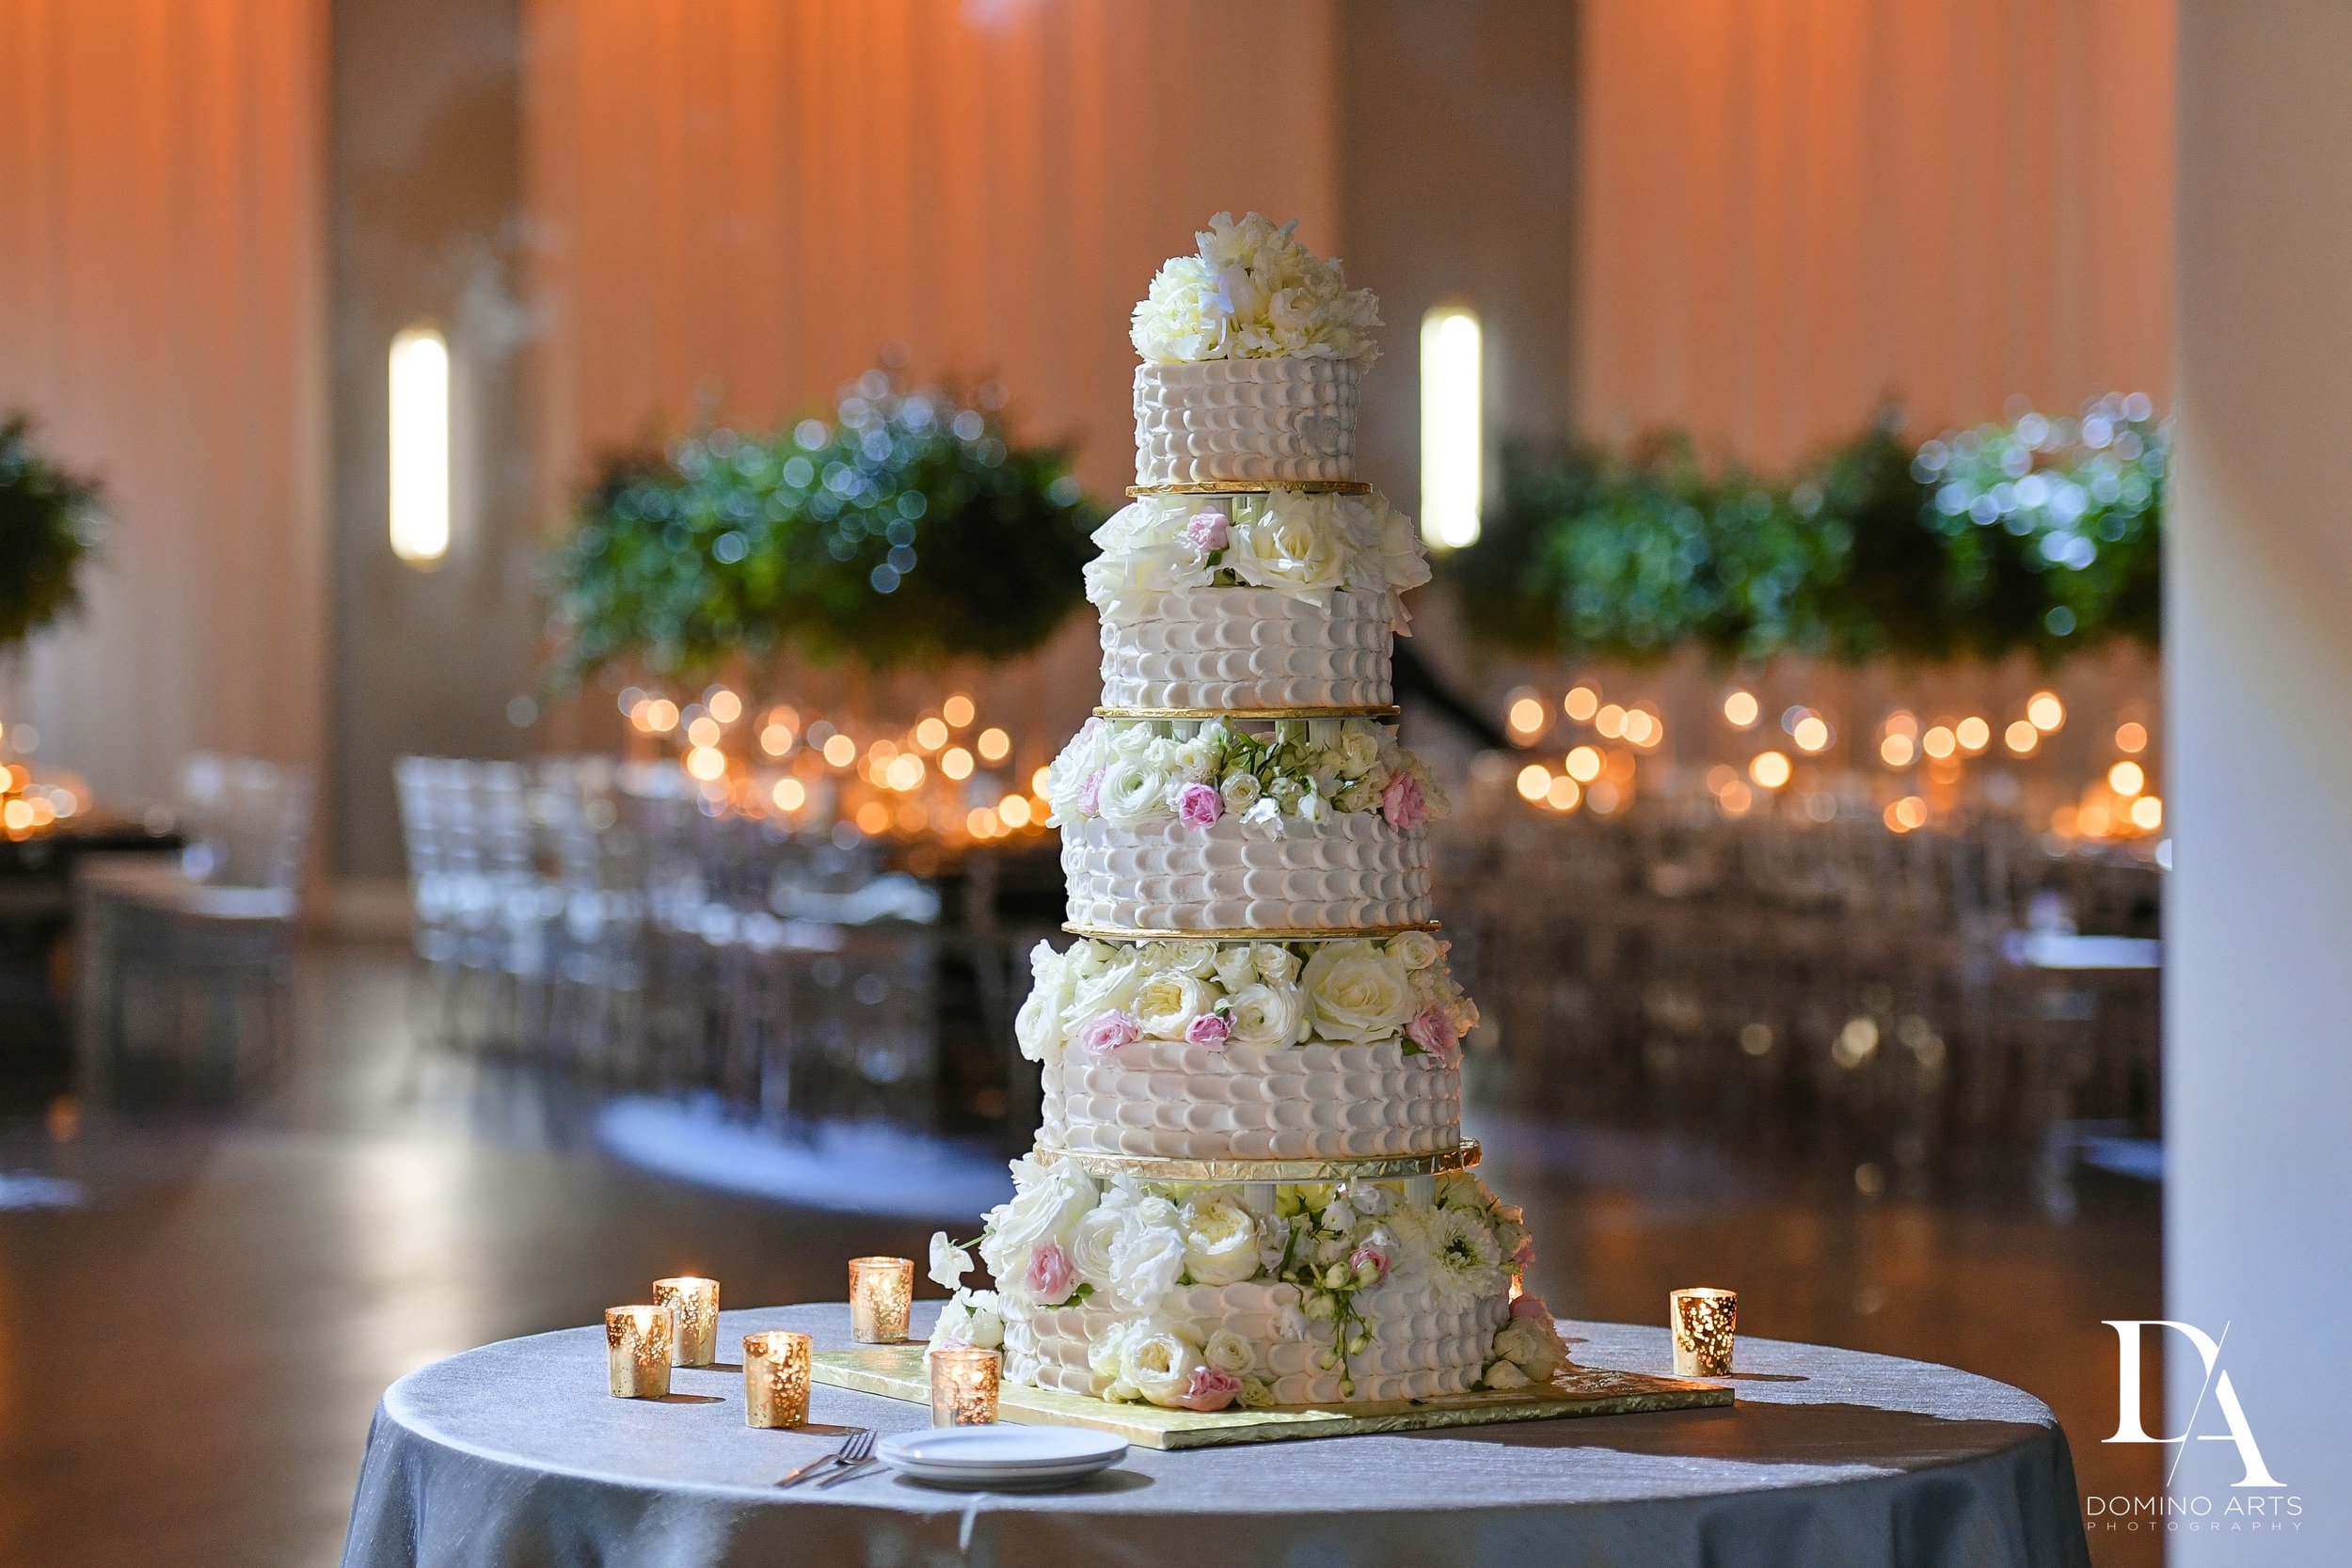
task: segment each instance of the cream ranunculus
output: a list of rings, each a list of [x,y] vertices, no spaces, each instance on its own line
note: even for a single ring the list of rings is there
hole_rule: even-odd
[[[1299,973],[1300,961],[1295,954],[1279,943],[1263,942],[1254,944],[1250,950],[1259,978],[1269,985],[1285,986],[1295,981]]]
[[[1231,1023],[1229,1045],[1277,1049],[1295,1044],[1302,1038],[1306,1025],[1304,997],[1295,987],[1260,984],[1247,988],[1232,995],[1228,1016]]]
[[[1185,1391],[1196,1370],[1204,1364],[1200,1349],[1175,1325],[1161,1322],[1147,1322],[1130,1332],[1121,1350],[1120,1376],[1136,1388],[1143,1398],[1155,1404],[1171,1407]]]
[[[1252,1277],[1259,1270],[1257,1222],[1251,1213],[1230,1196],[1197,1197],[1185,1203],[1181,1212],[1186,1272],[1196,1284],[1214,1286],[1232,1285]]]
[[[1152,975],[1138,988],[1129,1006],[1146,1037],[1171,1040],[1182,1039],[1192,1022],[1214,1006],[1216,999],[1215,989],[1190,974],[1173,970]]]
[[[1307,962],[1301,979],[1313,1032],[1326,1040],[1363,1044],[1391,1037],[1400,1032],[1413,1010],[1413,998],[1405,964],[1368,941],[1324,943]]]
[[[1304,495],[1294,491],[1276,490],[1269,495],[1263,509],[1235,518],[1224,562],[1245,584],[1306,596],[1319,595],[1342,586],[1344,554],[1337,530],[1328,517],[1327,497]]]
[[[1113,1270],[1112,1250],[1123,1222],[1120,1211],[1111,1207],[1099,1207],[1086,1213],[1074,1224],[1063,1246],[1081,1282],[1091,1286],[1106,1297],[1112,1290]]]
[[[1152,969],[1174,971],[1205,979],[1214,973],[1217,963],[1218,946],[1214,942],[1202,939],[1159,941],[1149,944],[1149,965]]]
[[[1099,816],[1117,828],[1135,829],[1170,816],[1166,800],[1168,779],[1150,755],[1114,754],[1104,769],[1098,798]]]
[[[1046,1241],[1064,1242],[1078,1219],[1094,1206],[1100,1189],[1073,1162],[1064,1160],[1041,1168],[1025,1160],[1015,1166],[1027,1165],[1032,1173],[1025,1183],[1018,1180],[1015,1198],[989,1212],[989,1231],[979,1243],[980,1256],[1000,1284],[1022,1276],[1034,1247]]]

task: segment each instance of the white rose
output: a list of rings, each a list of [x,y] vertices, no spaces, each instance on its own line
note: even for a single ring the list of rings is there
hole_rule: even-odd
[[[1213,1333],[1204,1344],[1202,1354],[1207,1364],[1221,1370],[1241,1374],[1249,1372],[1256,1362],[1254,1353],[1249,1343],[1234,1331],[1221,1328]]]
[[[1306,965],[1301,978],[1312,1028],[1323,1039],[1363,1044],[1394,1037],[1411,1015],[1413,998],[1404,964],[1368,942],[1355,941],[1321,944]]]
[[[1436,963],[1439,956],[1438,945],[1435,938],[1425,931],[1413,930],[1400,933],[1389,942],[1387,951],[1409,971],[1425,971]]]
[[[1168,1291],[1174,1288],[1184,1267],[1184,1245],[1175,1206],[1164,1199],[1149,1199],[1121,1211],[1121,1224],[1111,1243],[1110,1280],[1112,1294],[1130,1307],[1146,1313],[1155,1310]]]
[[[1237,814],[1247,814],[1259,802],[1263,788],[1253,773],[1236,772],[1227,776],[1219,785],[1220,796],[1227,811]]]
[[[1025,1164],[1034,1172],[1024,1186],[1017,1173],[1017,1196],[989,1212],[989,1230],[980,1243],[981,1258],[1000,1283],[1020,1278],[1034,1249],[1046,1241],[1063,1242],[1080,1217],[1095,1205],[1099,1191],[1094,1181],[1073,1162],[1063,1161],[1041,1169],[1032,1161],[1016,1162],[1016,1171]]]
[[[1178,743],[1169,756],[1169,768],[1175,776],[1186,783],[1203,783],[1209,780],[1218,760],[1218,747],[1204,736],[1196,736],[1190,739]]]
[[[1173,1324],[1148,1322],[1128,1335],[1120,1356],[1120,1375],[1152,1403],[1171,1407],[1185,1391],[1195,1370],[1204,1364],[1200,1350]]]
[[[1166,800],[1168,780],[1148,755],[1114,755],[1104,770],[1098,797],[1099,815],[1115,827],[1136,829],[1171,815]]]
[[[1297,1043],[1304,1036],[1306,1025],[1304,998],[1295,988],[1272,986],[1261,983],[1233,993],[1230,1001],[1230,1045],[1278,1049]]]
[[[1174,971],[1205,979],[1215,971],[1218,950],[1216,942],[1202,939],[1159,941],[1150,944],[1152,969]]]
[[[1255,983],[1259,977],[1250,947],[1245,943],[1218,947],[1214,960],[1214,971],[1219,985],[1229,991],[1237,990]]]
[[[1519,1367],[1507,1360],[1501,1360],[1488,1368],[1485,1375],[1486,1386],[1490,1389],[1503,1391],[1524,1388],[1530,1385],[1531,1379]]]
[[[1041,1062],[1063,1039],[1062,1018],[1072,1004],[1075,984],[1074,964],[1064,955],[1057,954],[1047,942],[1040,942],[1031,952],[1032,987],[1017,1014],[1015,1023],[1016,1040],[1025,1058]]]
[[[1224,562],[1245,584],[1306,596],[1319,595],[1339,587],[1343,579],[1343,555],[1336,527],[1330,522],[1327,498],[1278,489],[1270,493],[1263,508],[1247,519],[1235,516]]]
[[[961,1290],[961,1278],[974,1267],[970,1255],[964,1249],[954,1244],[945,1231],[936,1231],[931,1237],[929,1245],[928,1277],[952,1292]]]
[[[1256,1218],[1232,1198],[1220,1196],[1188,1201],[1180,1213],[1184,1238],[1186,1269],[1194,1283],[1211,1286],[1234,1285],[1253,1276],[1259,1270]]]
[[[1148,723],[1110,724],[1106,758],[1153,756],[1163,737]]]
[[[1254,944],[1250,950],[1259,978],[1269,985],[1281,986],[1291,984],[1299,974],[1300,960],[1295,953],[1279,943],[1263,942]]]
[[[1519,1367],[1532,1380],[1549,1380],[1567,1360],[1565,1345],[1553,1324],[1530,1318],[1512,1318],[1498,1334],[1493,1346],[1493,1354]]]
[[[1360,720],[1344,721],[1339,738],[1330,748],[1330,763],[1342,773],[1350,777],[1359,777],[1370,770],[1378,760],[1378,740],[1370,723]]]
[[[1057,818],[1073,821],[1080,815],[1077,802],[1086,781],[1107,762],[1110,727],[1107,721],[1097,717],[1089,719],[1055,759],[1049,769],[1045,794]]]
[[[1378,506],[1379,554],[1386,581],[1392,591],[1401,594],[1428,582],[1432,575],[1421,533],[1409,516],[1388,507],[1384,499]]]
[[[1170,971],[1152,976],[1138,988],[1129,1006],[1146,1037],[1171,1040],[1182,1039],[1191,1022],[1213,1006],[1216,999],[1212,990],[1194,975],[1178,971]]]

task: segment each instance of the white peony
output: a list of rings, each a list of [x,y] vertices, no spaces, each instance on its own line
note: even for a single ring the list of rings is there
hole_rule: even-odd
[[[980,1256],[999,1283],[1019,1279],[1026,1269],[1030,1254],[1044,1241],[1064,1242],[1079,1218],[1095,1205],[1098,1196],[1097,1183],[1073,1162],[1063,1160],[1046,1167],[1026,1158],[1013,1163],[1017,1196],[988,1213],[988,1231],[979,1243]]]
[[[1231,322],[1224,304],[1219,299],[1214,273],[1199,256],[1182,256],[1166,261],[1152,279],[1146,299],[1136,306],[1131,325],[1131,339],[1141,358],[1154,362],[1196,361],[1226,357]]]
[[[1253,212],[1236,222],[1229,213],[1218,213],[1196,237],[1197,252],[1164,263],[1134,314],[1130,338],[1144,359],[1161,362],[1268,356],[1351,358],[1368,367],[1377,354],[1368,329],[1380,325],[1376,301],[1368,290],[1347,290],[1339,262],[1316,257],[1295,236],[1295,224],[1279,226]]]
[[[1123,1223],[1122,1214],[1117,1208],[1100,1206],[1079,1218],[1063,1246],[1081,1282],[1093,1286],[1096,1291],[1108,1296],[1113,1288],[1113,1248]]]
[[[1387,1213],[1396,1199],[1392,1190],[1374,1180],[1358,1179],[1349,1181],[1344,1188],[1344,1197],[1356,1213],[1372,1218]]]
[[[1260,983],[1242,990],[1231,997],[1228,1016],[1231,1028],[1229,1046],[1278,1049],[1298,1043],[1304,1037],[1307,1024],[1304,996],[1295,988]]]
[[[1196,1370],[1204,1364],[1200,1351],[1186,1333],[1172,1323],[1149,1321],[1128,1333],[1121,1350],[1120,1376],[1151,1402],[1171,1407],[1186,1390]]]
[[[1172,970],[1152,975],[1139,986],[1128,1006],[1146,1037],[1170,1040],[1182,1039],[1193,1021],[1213,1007],[1217,998],[1215,989],[1188,973]]]
[[[952,1292],[961,1290],[961,1276],[975,1267],[971,1256],[964,1248],[955,1245],[945,1231],[935,1231],[929,1243],[928,1277]]]
[[[1075,965],[1068,956],[1056,953],[1049,943],[1041,941],[1031,952],[1032,986],[1015,1018],[1015,1034],[1022,1054],[1029,1060],[1041,1062],[1063,1041],[1063,1017],[1073,1004],[1076,982]]]
[[[1232,1330],[1220,1328],[1211,1335],[1204,1344],[1202,1354],[1207,1364],[1219,1370],[1239,1374],[1250,1373],[1255,1364],[1255,1354],[1248,1341]]]
[[[1163,1198],[1148,1197],[1120,1209],[1120,1224],[1110,1246],[1110,1292],[1133,1310],[1148,1313],[1156,1310],[1165,1295],[1175,1287],[1184,1266],[1185,1251],[1176,1206]]]
[[[1166,798],[1168,780],[1150,754],[1114,754],[1104,773],[1098,798],[1098,813],[1106,821],[1119,828],[1135,829],[1170,816]]]
[[[1245,584],[1308,597],[1319,596],[1342,586],[1344,557],[1337,531],[1329,516],[1328,498],[1279,489],[1269,494],[1263,507],[1235,517],[1224,562]]]
[[[1185,1269],[1194,1283],[1210,1286],[1234,1285],[1253,1276],[1259,1270],[1257,1219],[1230,1196],[1200,1196],[1184,1203],[1179,1219],[1184,1232]]]
[[[1366,940],[1321,944],[1307,963],[1301,977],[1312,1029],[1323,1039],[1350,1043],[1364,1043],[1393,1037],[1413,1013],[1413,996],[1404,963]]]

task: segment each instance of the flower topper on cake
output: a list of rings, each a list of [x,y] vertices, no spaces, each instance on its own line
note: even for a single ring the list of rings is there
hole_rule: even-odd
[[[1295,222],[1279,226],[1254,211],[1236,223],[1229,213],[1217,213],[1196,237],[1199,251],[1165,261],[1134,314],[1130,336],[1140,356],[1154,363],[1281,357],[1349,359],[1368,371],[1378,351],[1367,329],[1381,325],[1376,298],[1369,290],[1347,290],[1339,261],[1316,257],[1294,236]]]

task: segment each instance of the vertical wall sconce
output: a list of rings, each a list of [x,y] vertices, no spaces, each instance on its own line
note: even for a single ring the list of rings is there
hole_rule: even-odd
[[[392,340],[389,355],[389,539],[395,555],[413,565],[428,569],[446,555],[451,538],[450,362],[446,341],[437,329],[416,327],[401,331]]]
[[[1483,487],[1482,331],[1476,312],[1463,306],[1439,306],[1425,313],[1422,327],[1421,408],[1422,526],[1425,540],[1439,547],[1458,547],[1474,542],[1479,534]]]

